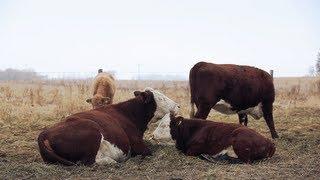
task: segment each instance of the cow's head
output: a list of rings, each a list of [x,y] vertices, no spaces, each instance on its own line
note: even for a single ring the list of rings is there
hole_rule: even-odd
[[[157,108],[152,122],[158,121],[159,119],[163,118],[166,114],[170,113],[176,115],[178,112],[180,108],[179,104],[178,104],[160,92],[149,87],[145,88],[145,90],[147,90],[153,93],[155,102],[156,102]]]
[[[86,102],[92,104],[93,108],[97,108],[105,105],[110,104],[111,100],[109,97],[104,97],[98,94],[95,95],[91,98],[87,99]]]
[[[259,103],[258,105],[250,109],[252,110],[251,111],[247,113],[250,115],[255,119],[257,120],[263,117],[262,104],[263,103]]]
[[[136,97],[139,96],[143,97],[146,101],[147,101],[151,100],[155,102],[156,106],[156,110],[154,112],[152,120],[149,122],[153,123],[158,121],[162,118],[168,113],[177,114],[180,108],[178,104],[163,94],[158,91],[151,88],[147,88],[143,91],[135,91],[134,94]]]
[[[168,144],[170,145],[174,143],[171,136],[170,131],[170,113],[168,113],[160,120],[158,125],[157,127],[152,134],[152,139],[161,144]]]
[[[175,116],[171,114],[170,117],[170,126],[169,124],[170,129],[170,133],[173,140],[176,140],[178,136],[178,132],[179,134],[178,130],[180,125],[180,128],[182,123],[184,119],[184,118],[180,116],[176,117]]]
[[[183,119],[182,117],[176,117],[173,115],[169,113],[168,113],[160,120],[158,125],[157,127],[152,134],[152,139],[161,144],[165,144],[170,145],[174,144],[174,140],[176,139],[176,134],[177,134],[176,130],[177,128],[181,123]]]

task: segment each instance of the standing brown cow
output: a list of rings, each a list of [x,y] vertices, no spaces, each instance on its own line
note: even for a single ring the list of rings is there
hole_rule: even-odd
[[[229,64],[216,64],[204,62],[200,62],[192,66],[194,67],[190,70],[189,79],[191,98],[191,111],[190,116],[197,118],[206,119],[210,111],[221,99],[229,105],[231,111],[238,112],[240,122],[247,122],[247,116],[243,111],[253,107],[257,107],[261,109],[264,118],[271,132],[272,138],[277,138],[278,136],[274,126],[273,115],[273,103],[275,99],[275,91],[272,77],[266,72],[260,69],[254,67]],[[194,104],[196,105],[197,111],[194,116]]]
[[[112,104],[113,102],[114,95],[116,90],[115,81],[114,77],[110,74],[105,72],[104,73],[102,69],[100,69],[99,68],[98,73],[94,80],[93,85],[93,97],[86,100],[88,103],[92,104],[93,108],[97,108],[107,104]]]

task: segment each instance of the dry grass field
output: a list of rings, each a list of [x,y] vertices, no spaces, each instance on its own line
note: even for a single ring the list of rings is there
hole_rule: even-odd
[[[275,82],[277,94],[274,110],[275,127],[281,137],[275,141],[277,149],[275,154],[272,158],[250,164],[230,164],[225,161],[219,161],[212,163],[202,160],[197,157],[187,157],[177,151],[174,146],[168,146],[158,145],[150,139],[150,131],[146,132],[145,138],[153,152],[153,156],[142,159],[138,156],[120,164],[101,166],[94,165],[90,167],[81,166],[71,167],[44,164],[39,154],[36,140],[38,134],[44,127],[52,125],[70,114],[92,108],[84,100],[90,96],[90,81],[57,81],[35,82],[0,82],[0,179],[80,179],[84,178],[97,179],[173,179],[177,178],[186,179],[287,179],[319,179],[320,173],[320,81],[314,78],[276,78]],[[150,81],[146,82],[128,81],[120,81],[115,97],[115,103],[132,98],[134,89],[142,89],[146,86],[151,86],[160,90],[180,104],[182,108],[180,114],[187,117],[189,113],[189,95],[187,82],[166,82]],[[248,125],[270,139],[270,134],[264,120],[254,120],[250,117]],[[209,118],[210,120],[238,123],[237,116],[226,116],[212,111]],[[151,125],[150,130],[155,127]]]

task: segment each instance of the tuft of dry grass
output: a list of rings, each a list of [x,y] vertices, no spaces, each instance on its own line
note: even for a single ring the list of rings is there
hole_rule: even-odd
[[[50,165],[44,164],[39,154],[36,140],[40,131],[44,128],[58,122],[63,118],[71,114],[92,108],[84,100],[91,95],[90,88],[90,81],[53,81],[25,83],[10,82],[0,83],[0,179],[63,179],[67,178],[74,179],[88,178],[97,179],[168,179],[172,178],[195,179],[298,179],[306,178],[317,179],[320,174],[320,150],[320,93],[319,88],[320,80],[304,78],[275,79],[276,89],[276,100],[274,109],[275,125],[280,137],[275,141],[277,149],[274,157],[251,164],[231,164],[225,161],[218,161],[214,163],[207,162],[197,157],[187,157],[176,150],[174,146],[168,146],[158,145],[150,139],[150,134],[155,126],[151,126],[145,136],[146,141],[153,152],[153,156],[142,158],[138,156],[130,159],[126,162],[112,165],[87,167],[83,166],[68,167],[57,165]],[[188,117],[190,108],[189,103],[190,96],[187,82],[137,81],[119,81],[115,98],[115,102],[120,102],[133,97],[133,91],[150,86],[160,90],[181,105],[181,115]],[[248,126],[270,138],[270,134],[263,119],[257,121],[250,118]],[[237,115],[228,116],[212,111],[209,116],[209,120],[238,123]]]

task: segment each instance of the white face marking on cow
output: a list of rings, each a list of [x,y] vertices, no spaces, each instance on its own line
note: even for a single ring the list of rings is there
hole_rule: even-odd
[[[174,142],[171,135],[170,130],[170,113],[168,113],[160,120],[158,125],[154,132],[152,134],[152,139],[159,143],[160,144],[173,145],[174,143]]]
[[[144,89],[152,92],[154,96],[155,101],[157,105],[157,108],[155,112],[154,117],[152,122],[154,122],[161,118],[162,118],[168,113],[170,113],[176,115],[180,109],[179,104],[178,104],[160,92],[149,87],[148,87]]]
[[[228,103],[223,100],[221,100],[212,108],[215,110],[221,113],[226,114],[236,114],[237,112],[232,110],[232,106]]]
[[[100,146],[95,159],[96,163],[100,165],[109,164],[125,161],[129,155],[129,152],[128,155],[124,154],[122,150],[117,147],[106,140],[104,140],[104,138],[102,134],[101,133],[102,138],[101,139]]]
[[[247,113],[250,115],[255,119],[257,119],[257,120],[263,117],[262,104],[263,103],[259,103],[256,107],[253,107],[251,111]]]
[[[232,106],[228,103],[223,100],[221,100],[212,108],[215,110],[221,113],[229,115],[232,114],[247,114],[251,116],[255,119],[261,119],[259,118],[263,117],[262,107],[262,103],[259,103],[257,106],[249,108],[245,110],[237,111],[232,110]]]

